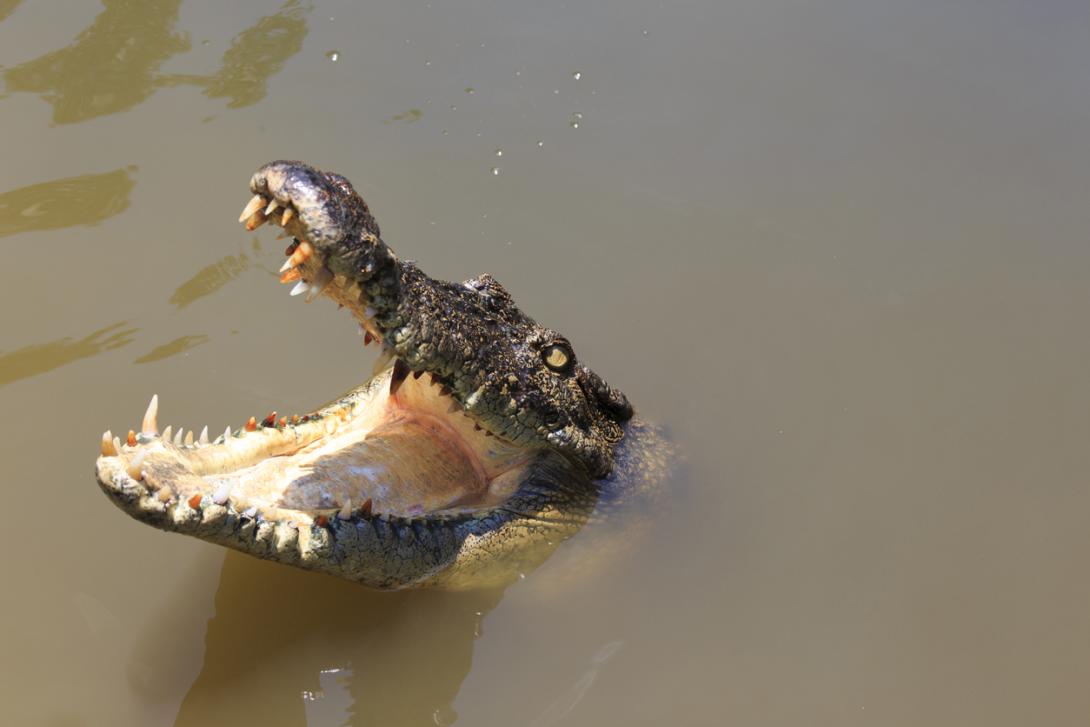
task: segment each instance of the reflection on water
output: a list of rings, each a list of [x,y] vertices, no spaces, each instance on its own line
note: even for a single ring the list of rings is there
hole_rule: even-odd
[[[154,75],[167,59],[191,48],[187,35],[173,32],[181,0],[102,0],[105,8],[88,27],[68,46],[6,70],[3,75],[9,90],[37,93],[53,107],[53,121],[59,124],[75,123],[129,109],[147,99],[156,89]]]
[[[135,359],[133,363],[140,364],[149,363],[162,360],[185,352],[202,344],[209,340],[209,336],[201,334],[182,336],[154,348],[146,354]]]
[[[308,715],[338,714],[349,725],[448,725],[455,717],[452,704],[471,666],[474,642],[481,632],[481,619],[499,603],[503,591],[456,593],[435,591],[375,592],[341,580],[287,568],[231,552],[225,560],[215,601],[215,614],[208,626],[204,667],[183,701],[175,724],[179,726],[222,724],[306,725]],[[171,624],[158,624],[152,631],[167,631]]]
[[[22,0],[0,0],[0,21],[2,21],[10,15],[22,2]]]
[[[180,308],[184,308],[198,299],[212,294],[236,278],[250,267],[251,261],[246,254],[241,252],[237,255],[229,255],[201,269],[190,278],[177,287],[169,299],[169,303]]]
[[[259,102],[267,94],[267,80],[301,49],[307,32],[306,9],[291,1],[278,12],[258,19],[252,26],[238,35],[225,53],[220,70],[211,76],[181,74],[161,75],[157,72],[168,59],[192,48],[187,34],[174,32],[181,0],[103,0],[106,9],[70,45],[4,71],[7,90],[36,93],[53,106],[53,121],[64,125],[128,110],[147,99],[161,86],[199,85],[210,98],[228,98],[228,107],[239,108]],[[0,19],[13,10],[16,4],[0,5]]]
[[[265,97],[267,80],[281,69],[286,61],[300,51],[307,32],[304,10],[296,2],[290,2],[278,13],[261,18],[250,28],[236,36],[231,46],[224,54],[220,71],[208,80],[204,93],[211,98],[228,98],[228,107],[239,108],[253,104]]]
[[[19,188],[0,194],[0,237],[35,230],[49,230],[98,223],[125,210],[130,205],[130,195],[135,183],[131,175],[135,167],[100,174],[91,174],[65,178]]]
[[[122,321],[93,332],[77,341],[67,337],[51,342],[31,345],[11,352],[0,354],[0,388],[14,381],[38,375],[80,359],[96,355],[102,352],[119,348],[130,343],[137,329],[133,328],[126,328],[128,321]]]

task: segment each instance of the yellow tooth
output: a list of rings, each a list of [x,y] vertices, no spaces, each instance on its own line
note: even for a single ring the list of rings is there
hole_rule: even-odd
[[[266,216],[270,216],[272,212],[276,210],[278,206],[277,200],[273,199],[269,202],[267,207],[265,208],[264,213]]]
[[[154,436],[158,435],[157,421],[158,401],[157,394],[152,397],[144,416],[141,428],[141,433],[145,435]]]
[[[294,215],[294,210],[290,207],[286,207],[282,217],[282,221],[281,222],[282,226],[286,226],[293,217]]]
[[[255,195],[244,208],[239,218],[239,222],[242,223],[246,221],[250,216],[265,204],[264,198],[260,195]]]
[[[184,439],[184,443],[187,447],[192,446],[194,437],[193,436],[193,430],[189,430],[186,434]]]
[[[116,453],[121,453],[121,443],[119,437],[115,436],[113,439],[113,446]]]
[[[209,444],[209,440],[208,429],[207,424],[202,430],[199,439],[199,443],[203,445]]]
[[[162,440],[165,442],[170,442],[172,435],[172,428],[169,424],[163,431],[162,436]]]
[[[101,443],[101,449],[100,449],[102,456],[115,456],[119,453],[114,448],[112,432],[108,430],[103,433]]]
[[[184,428],[179,427],[174,437],[173,442],[174,446],[181,446],[184,432]]]
[[[133,458],[126,467],[127,474],[134,480],[139,480],[143,479],[142,466],[143,461],[147,453],[147,450],[140,450]]]
[[[344,520],[348,520],[351,518],[352,510],[352,503],[350,498],[348,498],[338,513],[338,518]]]

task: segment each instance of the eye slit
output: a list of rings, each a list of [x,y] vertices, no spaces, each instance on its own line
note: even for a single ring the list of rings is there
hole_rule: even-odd
[[[559,343],[555,343],[547,346],[542,350],[542,357],[546,366],[552,370],[559,373],[565,373],[569,371],[573,363],[574,356],[570,348],[563,344]]]

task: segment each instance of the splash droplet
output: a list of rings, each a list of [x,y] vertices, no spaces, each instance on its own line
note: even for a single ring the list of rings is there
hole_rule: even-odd
[[[537,143],[537,146],[540,148],[544,146],[544,142],[541,140],[540,139]]]
[[[328,59],[332,62],[338,62],[340,55],[339,51],[335,50],[330,50],[325,54]]]
[[[465,93],[472,95],[475,94],[475,89],[472,87],[467,87],[464,89]]]
[[[501,149],[496,149],[494,154],[498,157],[502,157],[503,155],[503,150]]]
[[[493,176],[498,176],[500,173],[500,168],[498,167],[492,167],[490,171]]]
[[[581,72],[577,71],[573,72],[572,76],[574,80],[580,80],[581,78]]]

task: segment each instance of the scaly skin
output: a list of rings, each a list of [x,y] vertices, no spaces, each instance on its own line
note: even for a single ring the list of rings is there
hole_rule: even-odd
[[[413,264],[400,261],[384,243],[370,211],[345,178],[295,162],[266,164],[250,181],[255,198],[244,213],[250,230],[271,219],[296,239],[284,278],[300,280],[309,297],[320,293],[349,309],[393,364],[362,387],[300,420],[268,420],[260,427],[244,427],[213,443],[175,444],[158,435],[154,402],[139,436],[125,444],[106,435],[97,465],[98,483],[117,505],[135,518],[162,529],[191,535],[260,557],[344,577],[377,588],[398,588],[431,585],[460,588],[507,582],[542,562],[555,547],[590,521],[624,509],[637,509],[656,494],[670,461],[657,431],[636,419],[626,398],[578,360],[570,344],[557,332],[541,326],[520,311],[504,288],[487,274],[459,285],[430,279]],[[340,449],[330,452],[331,480],[316,480],[326,459],[313,453],[360,428],[359,442],[341,448],[375,446],[371,417],[397,418],[412,415],[432,424],[439,445],[471,452],[455,462],[476,468],[487,492],[426,511],[395,501],[354,503],[338,477],[342,470]],[[294,475],[256,476],[262,466],[293,462],[296,457],[309,458]],[[352,493],[380,497],[368,481]]]

